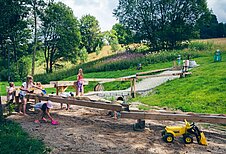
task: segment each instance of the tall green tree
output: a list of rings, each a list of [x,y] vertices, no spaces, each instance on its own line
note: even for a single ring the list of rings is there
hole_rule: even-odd
[[[6,45],[10,46],[10,52],[11,50],[10,56],[12,61],[17,61],[19,57],[21,57],[23,53],[22,48],[24,51],[24,48],[28,41],[26,41],[30,38],[31,34],[28,28],[29,21],[28,23],[27,17],[29,13],[29,9],[27,5],[28,5],[29,0],[16,0],[18,1],[10,0],[0,0],[0,33],[0,44],[1,48],[0,50],[1,54],[0,55],[3,56],[7,56],[5,52],[6,52]]]
[[[200,32],[200,38],[204,39],[209,38],[218,38],[225,37],[226,35],[226,24],[222,23],[218,23],[218,21],[216,15],[215,15],[211,12],[212,13],[207,16],[206,15],[201,17],[202,18],[198,21],[197,26],[199,28]]]
[[[46,64],[46,72],[50,74],[53,70],[53,66],[56,62],[58,59],[66,60],[74,62],[75,61],[78,54],[78,48],[80,43],[80,39],[79,24],[78,20],[74,17],[73,12],[69,7],[64,4],[60,2],[56,3],[49,4],[49,5],[44,12],[43,16],[41,16],[42,24],[42,32],[44,39],[44,53]]]
[[[80,20],[80,32],[82,37],[81,44],[81,48],[85,47],[88,53],[95,52],[99,45],[100,48],[103,45],[99,23],[97,19],[93,16],[89,15],[84,15]]]
[[[119,50],[119,45],[118,47],[119,43],[118,41],[117,32],[116,31],[112,29],[112,30],[104,32],[104,38],[108,43],[111,47],[111,49],[114,53],[115,52]]]
[[[8,72],[10,72],[9,69],[10,69],[10,65],[18,61],[23,55],[27,55],[28,53],[28,46],[29,40],[31,37],[31,32],[29,28],[28,29],[29,22],[28,17],[29,13],[29,9],[28,4],[29,4],[29,0],[0,0],[0,53],[0,63],[1,63],[5,64],[0,66],[0,73],[1,75],[5,75],[5,69],[8,69]],[[16,70],[18,70],[18,66],[16,66]]]
[[[37,41],[37,36],[38,26],[37,22],[39,18],[40,15],[47,4],[44,0],[30,0],[31,10],[31,14],[33,15],[31,15],[33,19],[33,23],[32,24],[34,28],[33,31],[34,31],[33,40],[34,40],[33,43],[33,50],[32,65],[32,76],[34,75],[35,69],[35,59],[36,55]]]
[[[119,6],[114,10],[114,14],[117,18],[121,24],[133,31],[138,36],[142,39],[147,40],[150,46],[153,50],[158,50],[164,48],[173,48],[179,45],[183,41],[187,40],[191,38],[193,34],[195,25],[198,19],[204,14],[208,12],[207,4],[206,0],[145,0],[119,0]]]
[[[116,33],[116,35],[118,39],[118,43],[120,44],[124,44],[126,45],[134,42],[133,36],[134,37],[131,31],[129,30],[131,29],[128,29],[121,24],[119,23],[115,23],[117,24],[113,25],[112,30],[114,30]]]

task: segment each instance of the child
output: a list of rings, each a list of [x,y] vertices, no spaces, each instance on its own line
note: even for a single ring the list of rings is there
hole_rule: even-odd
[[[83,75],[83,71],[80,67],[77,77],[77,92],[78,92],[77,96],[83,96],[84,92],[84,87],[83,86],[84,82]]]
[[[27,76],[26,80],[27,81],[23,83],[20,89],[21,90],[19,94],[19,97],[21,101],[21,103],[19,107],[19,113],[24,115],[28,115],[26,113],[26,107],[27,101],[25,97],[27,93],[32,93],[34,90],[32,88],[42,89],[38,87],[33,84],[33,77],[31,76]]]
[[[41,120],[45,121],[46,123],[47,121],[47,119],[43,116],[47,115],[49,119],[50,119],[52,124],[55,125],[59,123],[51,117],[50,113],[50,109],[54,108],[53,107],[51,103],[51,101],[49,101],[46,103],[42,102],[38,103],[34,106],[34,109],[39,111],[39,118],[41,115]],[[38,119],[38,118],[33,122],[37,123],[41,123],[40,122]]]
[[[13,103],[15,95],[15,92],[16,90],[13,82],[10,82],[9,85],[9,87],[7,91],[7,100],[8,104],[9,104]]]
[[[35,90],[35,93],[43,95],[47,94],[46,93],[46,91],[44,90],[42,85],[41,82],[37,82],[36,84],[37,88],[37,90]]]

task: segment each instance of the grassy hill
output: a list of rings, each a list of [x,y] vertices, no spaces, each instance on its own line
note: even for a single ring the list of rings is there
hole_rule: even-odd
[[[213,54],[210,54],[205,57],[196,58],[195,60],[200,66],[191,70],[192,74],[187,78],[183,78],[171,81],[168,82],[158,87],[151,93],[147,96],[143,97],[138,97],[132,101],[139,101],[150,106],[163,106],[176,109],[179,109],[183,111],[201,113],[213,113],[226,114],[226,69],[225,71],[226,62],[224,58],[222,62],[213,63]],[[226,57],[225,51],[222,56]]]

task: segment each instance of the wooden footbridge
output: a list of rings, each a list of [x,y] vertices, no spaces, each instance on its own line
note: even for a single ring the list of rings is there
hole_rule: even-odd
[[[226,124],[226,115],[222,114],[223,115],[209,114],[205,114],[185,113],[168,112],[156,111],[147,111],[147,112],[136,110],[138,111],[130,111],[129,105],[127,104],[122,104],[124,103],[118,104],[112,103],[96,100],[89,99],[88,97],[70,97],[50,96],[39,96],[35,94],[29,94],[25,97],[32,99],[47,101],[49,100],[56,103],[66,103],[71,105],[75,105],[88,107],[116,111],[120,112],[121,116],[121,118],[134,119],[143,119],[158,120],[178,121],[182,121],[186,118],[188,121],[197,122],[209,123],[218,124]]]

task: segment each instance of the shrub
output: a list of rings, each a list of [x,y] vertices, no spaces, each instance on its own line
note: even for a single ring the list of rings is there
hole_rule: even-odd
[[[188,46],[189,49],[197,51],[212,50],[214,46],[214,44],[210,42],[205,43],[203,42],[191,42]]]

